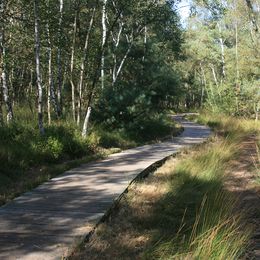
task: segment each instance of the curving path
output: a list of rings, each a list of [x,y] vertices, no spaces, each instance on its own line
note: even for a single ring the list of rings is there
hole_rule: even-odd
[[[141,172],[152,164],[168,156],[178,152],[182,148],[203,142],[210,134],[209,128],[190,122],[183,120],[181,115],[172,117],[183,125],[184,131],[180,136],[168,141],[127,150],[117,154],[110,155],[107,159],[100,161],[86,164],[74,169],[70,170],[59,176],[41,185],[32,191],[26,193],[0,208],[0,259],[26,259],[38,260],[61,259],[61,256],[67,255],[70,248],[78,242],[92,230],[95,225],[113,203],[113,202],[127,187],[130,181],[134,178]]]

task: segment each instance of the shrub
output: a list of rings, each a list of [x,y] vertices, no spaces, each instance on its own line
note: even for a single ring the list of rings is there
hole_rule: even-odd
[[[43,147],[43,152],[46,156],[48,161],[49,160],[55,160],[61,158],[63,150],[63,145],[59,140],[54,137],[48,137],[46,142]]]

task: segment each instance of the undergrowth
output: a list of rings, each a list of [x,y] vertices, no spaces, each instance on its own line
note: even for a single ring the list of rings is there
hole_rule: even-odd
[[[134,136],[126,129],[117,129],[111,130],[102,125],[97,126],[93,123],[86,139],[81,137],[80,127],[70,120],[65,118],[59,121],[53,121],[51,126],[45,126],[45,135],[41,136],[38,130],[36,116],[26,109],[21,109],[14,114],[16,114],[15,121],[9,125],[0,126],[0,205],[17,195],[40,184],[41,183],[69,168],[71,164],[74,166],[80,163],[103,157],[109,153],[118,152],[122,149],[130,148],[169,134],[177,128],[175,124],[168,119],[160,120],[156,130],[153,135],[149,135],[149,131],[145,134],[141,132],[138,136]],[[156,124],[156,120],[152,123]]]

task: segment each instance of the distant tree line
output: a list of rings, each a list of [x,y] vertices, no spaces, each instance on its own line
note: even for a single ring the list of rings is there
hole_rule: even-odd
[[[223,112],[235,115],[240,115],[249,117],[253,115],[258,119],[260,106],[260,26],[260,4],[259,0],[194,0],[192,3],[191,14],[189,19],[186,24],[184,53],[186,58],[180,64],[180,70],[182,73],[183,84],[186,94],[186,104],[188,107],[197,106],[203,106],[217,112]]]

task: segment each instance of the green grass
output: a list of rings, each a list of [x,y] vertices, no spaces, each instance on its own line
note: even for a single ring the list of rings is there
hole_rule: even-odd
[[[149,259],[238,259],[243,253],[246,247],[250,232],[250,228],[244,228],[242,233],[243,213],[235,211],[236,207],[236,197],[224,188],[225,173],[230,161],[236,159],[239,154],[239,148],[242,141],[247,137],[260,131],[259,124],[253,121],[242,119],[235,119],[230,117],[202,114],[197,119],[198,122],[206,124],[214,128],[218,135],[213,143],[204,146],[187,159],[180,162],[172,173],[171,179],[169,182],[169,191],[167,195],[156,207],[156,211],[155,215],[158,222],[164,223],[159,229],[158,233],[153,237],[153,241],[146,252],[144,258]]]
[[[237,259],[243,252],[248,236],[247,231],[243,234],[239,232],[240,222],[240,217],[234,214],[235,197],[224,189],[223,184],[225,170],[230,160],[236,157],[237,147],[228,140],[221,141],[219,140],[214,143],[202,148],[189,158],[179,163],[176,167],[169,181],[169,190],[164,199],[162,199],[156,207],[154,223],[158,222],[162,223],[153,239],[150,249],[145,254],[145,259]]]

